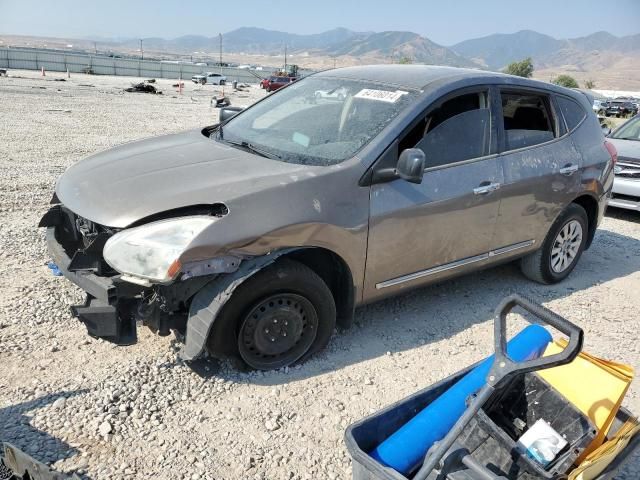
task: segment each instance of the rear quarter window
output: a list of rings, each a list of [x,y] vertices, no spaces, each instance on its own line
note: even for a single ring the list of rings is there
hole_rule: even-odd
[[[568,131],[570,132],[576,128],[582,121],[585,117],[586,113],[582,107],[576,102],[564,97],[556,97],[557,104],[565,120]]]
[[[547,142],[555,138],[554,118],[551,112],[549,103],[550,99],[547,95],[535,93],[501,92],[504,133],[505,133],[505,151],[529,147]]]

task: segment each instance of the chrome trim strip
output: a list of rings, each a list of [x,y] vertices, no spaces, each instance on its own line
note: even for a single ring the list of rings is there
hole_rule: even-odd
[[[385,288],[431,275],[456,268],[473,263],[487,259],[490,256],[487,253],[471,257],[470,257],[435,267],[399,277],[381,282],[376,285],[376,289],[380,289]]]
[[[489,252],[489,257],[493,257],[504,254],[509,253],[513,251],[528,247],[535,244],[535,240],[530,240],[518,243],[497,249]]]
[[[512,252],[535,244],[535,240],[529,240],[500,248],[486,253],[452,262],[428,269],[416,272],[381,282],[376,284],[376,289],[381,289],[407,282],[453,269]]]

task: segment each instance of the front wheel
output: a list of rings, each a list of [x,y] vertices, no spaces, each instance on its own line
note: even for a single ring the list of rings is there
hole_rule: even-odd
[[[588,230],[588,219],[585,209],[579,205],[572,203],[564,210],[552,225],[542,246],[539,250],[521,260],[521,270],[526,277],[539,283],[548,284],[558,283],[568,276],[575,267],[586,245]]]
[[[326,346],[335,327],[336,317],[335,303],[331,292],[323,280],[312,270],[303,264],[287,259],[282,259],[252,276],[235,290],[217,320],[224,329],[234,329],[237,346],[237,355],[250,367],[257,370],[268,370],[277,369],[304,361],[311,355]]]

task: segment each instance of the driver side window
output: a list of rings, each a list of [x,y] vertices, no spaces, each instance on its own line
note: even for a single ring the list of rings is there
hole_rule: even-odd
[[[418,148],[424,151],[427,161],[427,168],[445,165],[488,155],[490,151],[491,131],[491,114],[486,91],[465,94],[449,99],[432,109],[428,113],[403,139],[400,143],[400,152],[406,148]]]

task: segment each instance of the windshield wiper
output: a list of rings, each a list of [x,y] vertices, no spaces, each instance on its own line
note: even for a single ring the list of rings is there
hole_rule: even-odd
[[[265,150],[250,143],[245,141],[240,141],[240,142],[223,139],[222,134],[220,137],[225,143],[245,149],[251,152],[267,158],[281,160],[282,158],[281,156],[269,151]]]
[[[640,141],[640,139],[639,138],[629,137],[611,137],[613,138],[622,140],[639,141]]]

